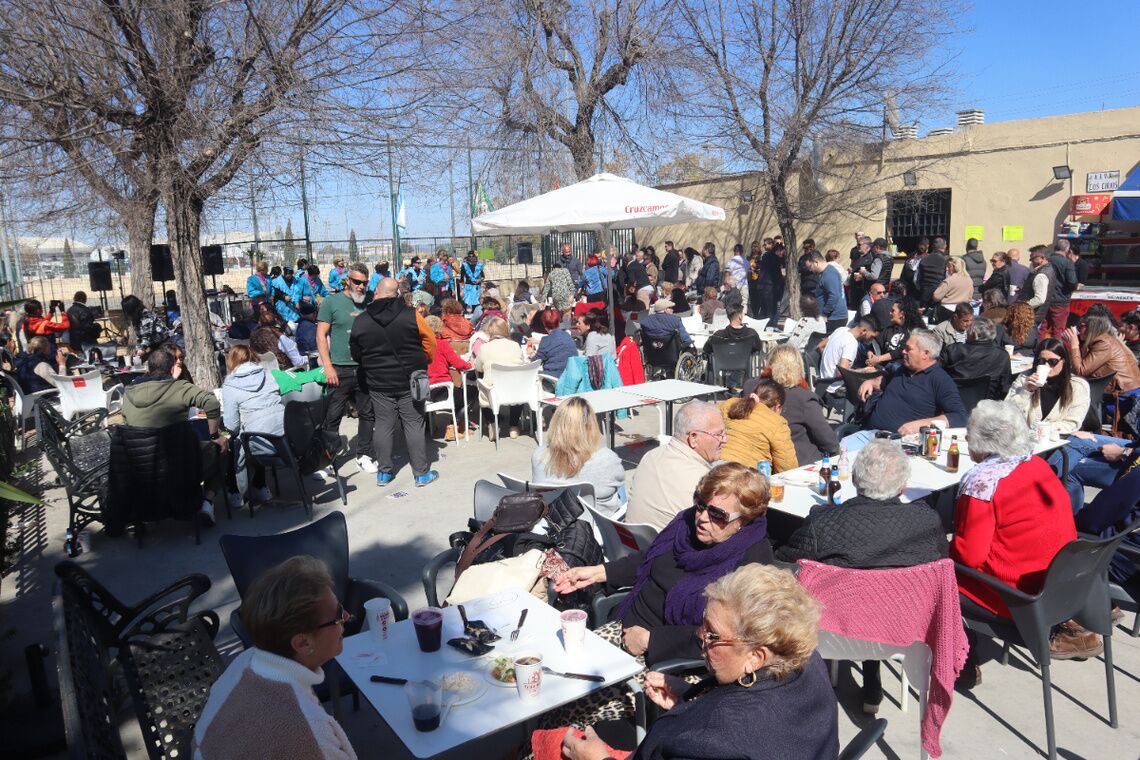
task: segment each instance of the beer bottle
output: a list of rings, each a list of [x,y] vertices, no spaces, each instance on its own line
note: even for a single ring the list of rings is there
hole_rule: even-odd
[[[948,452],[947,461],[947,471],[953,473],[959,471],[959,466],[960,454],[957,440],[957,436],[953,436],[951,442]]]
[[[840,476],[838,465],[832,467],[831,475],[831,479],[828,486],[828,500],[831,505],[839,505],[841,501],[840,491],[841,487]]]

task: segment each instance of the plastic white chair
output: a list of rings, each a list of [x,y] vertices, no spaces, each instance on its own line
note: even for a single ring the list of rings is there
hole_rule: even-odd
[[[713,313],[710,327],[713,331],[725,328],[729,324],[726,310],[720,309],[716,309]]]
[[[542,429],[539,417],[541,413],[539,401],[540,390],[539,377],[541,363],[536,361],[520,365],[509,365],[491,364],[488,369],[493,384],[489,384],[486,378],[478,380],[477,385],[485,394],[489,403],[485,404],[480,402],[481,407],[490,408],[495,418],[496,432],[496,450],[500,448],[501,432],[498,428],[498,415],[502,406],[526,405],[535,414],[534,428],[538,445],[542,446],[543,440]]]
[[[6,373],[0,373],[0,378],[11,393],[14,400],[13,412],[20,425],[20,445],[21,451],[26,451],[26,439],[30,421],[34,421],[36,404],[46,400],[51,401],[59,392],[54,388],[28,394],[23,391],[15,377]]]
[[[900,698],[901,711],[908,712],[909,685],[913,684],[919,696],[919,711],[918,720],[920,728],[926,710],[932,662],[932,652],[928,645],[920,641],[907,646],[896,646],[846,637],[830,631],[819,630],[817,650],[822,658],[830,660],[832,685],[836,686],[838,671],[838,661],[843,660],[857,661],[878,660],[889,660],[902,661],[902,686]],[[928,756],[920,742],[920,759],[925,760]]]
[[[121,410],[124,389],[120,383],[107,390],[103,389],[102,374],[97,370],[76,376],[51,374],[52,383],[58,388],[60,395],[59,408],[62,415],[67,421],[84,412],[105,409],[109,415]]]
[[[450,380],[436,383],[429,385],[432,390],[439,388],[446,388],[447,392],[446,397],[437,401],[430,401],[425,404],[425,413],[442,412],[446,414],[451,414],[453,429],[457,431],[456,440],[457,445],[462,439],[461,434],[465,431],[461,431],[459,427],[454,405],[454,385]]]
[[[608,561],[613,561],[629,555],[647,550],[660,531],[648,524],[627,523],[608,517],[587,505],[585,505],[600,533],[603,552]]]
[[[275,354],[271,352],[269,352],[262,354],[254,352],[258,361],[266,371],[281,370],[280,366]]]

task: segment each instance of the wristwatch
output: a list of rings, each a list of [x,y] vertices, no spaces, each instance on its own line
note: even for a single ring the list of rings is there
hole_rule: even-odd
[[[222,434],[219,432],[213,432],[209,434],[210,441],[216,441],[221,438],[222,438]]]

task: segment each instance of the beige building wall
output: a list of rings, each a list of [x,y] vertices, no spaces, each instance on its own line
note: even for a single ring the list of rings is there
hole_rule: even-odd
[[[880,162],[878,146],[860,146],[858,157],[838,149],[824,150],[824,186],[831,182],[826,176],[856,176],[864,180],[861,191],[845,201],[846,208],[797,225],[797,240],[813,237],[821,250],[833,247],[845,252],[851,247],[853,233],[861,230],[874,237],[887,236],[887,194],[909,190],[951,190],[950,253],[963,253],[967,226],[983,227],[982,250],[988,252],[1051,242],[1059,225],[1068,217],[1070,195],[1085,194],[1087,173],[1119,170],[1121,181],[1140,164],[1140,107],[1132,108],[960,127],[949,134],[887,143]],[[736,241],[748,247],[751,241],[778,233],[778,226],[756,174],[741,174],[705,181],[667,185],[664,189],[720,206],[726,210],[726,221],[638,230],[637,242],[658,246],[670,238],[680,247],[691,246],[698,249],[706,239],[717,244],[722,259]],[[1003,241],[1002,226],[1023,226],[1025,239],[1015,242]],[[1069,165],[1073,175],[1071,182],[1054,180],[1052,166]],[[918,185],[905,188],[902,173],[914,170]],[[741,202],[742,191],[753,191],[756,200],[749,205]],[[1140,225],[1117,225],[1140,231]]]

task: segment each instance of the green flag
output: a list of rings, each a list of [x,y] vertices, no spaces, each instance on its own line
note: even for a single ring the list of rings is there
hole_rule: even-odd
[[[497,209],[490,199],[481,181],[477,181],[472,200],[471,209],[472,218]]]

